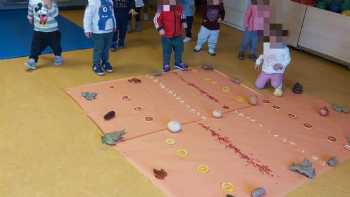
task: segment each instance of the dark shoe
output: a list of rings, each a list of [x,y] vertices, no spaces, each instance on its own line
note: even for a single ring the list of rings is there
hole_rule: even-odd
[[[178,64],[175,64],[175,68],[180,70],[184,71],[188,69],[188,66],[186,64],[182,63]]]
[[[239,52],[238,56],[239,60],[244,60],[245,59],[244,54],[244,52]]]
[[[249,56],[249,60],[250,59],[254,61],[256,61],[257,57],[255,54],[250,54]]]
[[[106,72],[110,73],[114,70],[112,70],[112,65],[108,62],[107,62],[103,64],[103,70]]]
[[[103,76],[105,73],[101,65],[97,64],[95,64],[94,66],[93,64],[93,68],[92,66],[94,73],[95,71],[95,74],[99,76]]]
[[[163,65],[163,72],[169,72],[171,69],[169,65],[167,64],[168,65]]]

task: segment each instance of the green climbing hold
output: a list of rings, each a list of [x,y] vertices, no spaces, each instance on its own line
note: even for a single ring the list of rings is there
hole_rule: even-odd
[[[101,140],[103,144],[111,145],[115,145],[117,142],[121,140],[126,133],[123,128],[123,130],[118,131],[104,134],[105,135],[101,137]]]

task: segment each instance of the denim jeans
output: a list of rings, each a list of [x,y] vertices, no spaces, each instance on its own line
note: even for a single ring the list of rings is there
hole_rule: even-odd
[[[171,38],[167,38],[163,36],[162,36],[161,40],[163,51],[163,65],[169,65],[172,52],[174,49],[175,55],[175,64],[179,64],[182,63],[182,54],[184,49],[183,38],[182,36],[175,37]]]
[[[249,50],[250,54],[255,54],[256,56],[257,45],[259,40],[258,33],[257,31],[245,31],[243,37],[243,39],[241,43],[240,50],[238,51],[243,52]]]
[[[203,26],[202,25],[198,34],[197,45],[196,43],[196,48],[203,48],[201,47],[205,44],[204,43],[208,42],[208,46],[209,50],[215,50],[217,45],[219,34],[219,30],[210,30]]]
[[[92,35],[93,45],[93,63],[94,65],[99,64],[99,65],[105,63],[109,61],[109,50],[112,44],[113,33],[112,32],[110,33],[94,34]]]

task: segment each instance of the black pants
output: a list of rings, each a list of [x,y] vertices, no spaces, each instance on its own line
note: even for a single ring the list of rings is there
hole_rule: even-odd
[[[61,44],[61,35],[60,31],[48,32],[42,32],[34,31],[32,39],[30,58],[34,59],[37,63],[39,55],[48,47],[52,49],[55,56],[61,56],[62,51]]]
[[[187,16],[186,19],[187,26],[186,33],[186,37],[192,38],[192,28],[194,17],[192,16]]]

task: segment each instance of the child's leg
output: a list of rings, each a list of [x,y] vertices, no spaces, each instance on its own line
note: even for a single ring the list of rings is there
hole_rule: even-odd
[[[135,30],[138,32],[142,31],[141,19],[141,15],[142,7],[138,7],[140,8],[135,8],[135,11],[139,13],[135,16],[136,23],[135,26]]]
[[[266,85],[266,84],[270,79],[271,78],[271,74],[266,74],[263,72],[261,72],[258,77],[255,84],[257,89],[263,89]]]
[[[31,46],[31,50],[29,58],[34,60],[36,63],[38,60],[38,58],[41,53],[47,46],[47,39],[45,33],[41,32],[34,31],[33,34]]]
[[[172,42],[175,54],[175,63],[176,65],[180,65],[182,62],[182,56],[184,49],[184,44],[181,36],[173,38]]]
[[[215,53],[218,40],[219,32],[219,30],[211,30],[209,36],[208,41],[208,45],[209,53]]]
[[[100,65],[101,63],[103,53],[104,49],[104,37],[103,39],[104,34],[94,34],[92,35],[93,45],[93,65]]]
[[[162,36],[161,40],[163,52],[163,65],[169,65],[170,63],[170,59],[172,51],[172,49],[171,40],[169,38],[163,37]]]
[[[51,48],[52,49],[55,56],[61,56],[62,52],[61,43],[61,35],[60,31],[54,31],[56,32],[52,32],[48,33],[48,44]]]
[[[257,31],[253,31],[255,32],[251,32],[251,36],[250,37],[251,43],[250,54],[252,55],[256,55],[257,51],[257,47],[259,40],[259,39]]]
[[[195,17],[191,16],[187,16],[186,19],[187,26],[186,33],[186,37],[191,38],[192,38],[192,32],[193,18]]]
[[[195,47],[195,49],[196,49],[200,50],[205,42],[208,40],[210,33],[210,31],[205,27],[203,26],[202,25],[198,34],[197,43]]]
[[[128,24],[127,17],[123,18],[125,19],[120,19],[118,27],[118,47],[120,48],[124,48],[125,46],[125,41],[127,29]]]
[[[103,44],[103,48],[101,60],[102,60],[102,64],[109,63],[109,50],[112,44],[113,36],[114,32],[109,33],[103,34],[103,39],[104,43]]]
[[[272,74],[271,77],[271,83],[272,87],[276,89],[277,88],[282,88],[283,84],[284,75],[283,74],[275,73],[277,74]]]
[[[243,53],[248,49],[251,38],[251,32],[250,32],[246,30],[247,31],[244,31],[243,37],[240,47],[239,51],[241,52],[239,53]]]

